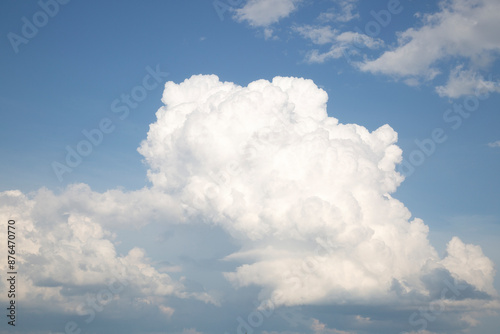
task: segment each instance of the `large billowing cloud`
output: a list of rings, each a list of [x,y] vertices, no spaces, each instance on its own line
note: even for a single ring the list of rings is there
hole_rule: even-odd
[[[360,125],[340,123],[326,112],[327,94],[311,81],[298,78],[276,77],[271,81],[258,80],[245,87],[221,81],[214,75],[192,77],[179,84],[167,82],[163,96],[164,107],[157,111],[157,122],[151,125],[148,136],[139,149],[150,167],[148,175],[156,191],[164,192],[178,199],[184,208],[187,219],[200,219],[223,226],[233,237],[241,241],[243,250],[226,258],[244,263],[233,272],[226,273],[226,278],[237,286],[257,285],[262,287],[261,299],[271,301],[276,305],[289,305],[355,302],[382,303],[399,300],[402,296],[429,295],[431,277],[452,277],[468,285],[478,293],[495,294],[492,283],[494,272],[492,262],[483,255],[479,247],[464,244],[457,238],[451,240],[446,258],[441,259],[428,241],[428,228],[419,218],[412,218],[408,209],[391,195],[404,179],[394,168],[401,160],[401,150],[396,146],[397,134],[390,126],[384,125],[372,132]]]
[[[428,240],[428,227],[392,195],[404,179],[394,168],[401,160],[401,151],[396,144],[397,134],[388,124],[371,131],[357,124],[343,124],[326,113],[327,94],[310,80],[285,77],[255,81],[244,87],[228,82],[222,82],[214,75],[196,75],[179,84],[167,82],[162,100],[165,105],[157,111],[157,116],[139,150],[149,167],[148,176],[152,186],[130,192],[116,190],[96,194],[86,185],[73,185],[57,195],[45,189],[26,195],[18,191],[1,192],[0,220],[16,219],[23,249],[18,255],[25,279],[22,293],[37,295],[27,303],[34,307],[49,303],[62,313],[79,313],[87,295],[98,288],[124,277],[129,284],[124,295],[136,303],[152,304],[167,317],[175,315],[175,309],[168,304],[168,297],[197,299],[217,305],[217,300],[202,291],[190,291],[149,260],[145,250],[134,247],[125,255],[117,253],[114,231],[121,228],[140,228],[146,224],[205,223],[221,226],[242,248],[224,259],[236,263],[233,271],[225,272],[225,278],[235,286],[257,285],[261,288],[260,299],[263,305],[369,304],[393,304],[430,303],[445,298],[447,310],[460,310],[472,323],[480,310],[493,310],[499,308],[493,283],[494,267],[478,246],[465,244],[458,237],[450,240],[445,258],[440,258]],[[459,296],[442,293],[442,287],[451,285],[455,279],[460,288]],[[118,295],[112,300],[102,300],[102,304],[121,301]],[[0,270],[7,271],[3,261]]]

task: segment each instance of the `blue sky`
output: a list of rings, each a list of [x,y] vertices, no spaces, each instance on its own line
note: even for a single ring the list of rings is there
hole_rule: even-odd
[[[239,318],[251,323],[251,315],[263,315],[262,325],[246,327],[247,333],[464,333],[496,333],[499,325],[497,316],[500,281],[491,270],[500,263],[500,212],[498,202],[500,195],[499,75],[498,3],[494,0],[402,1],[321,0],[119,1],[38,1],[0,3],[1,56],[0,111],[2,115],[0,181],[2,220],[15,219],[21,231],[18,240],[19,271],[26,283],[20,287],[17,333],[64,333],[67,321],[75,321],[84,332],[165,333],[238,333]],[[222,112],[230,104],[244,124],[259,124],[243,105],[247,95],[240,88],[262,79],[284,91],[288,100],[315,111],[323,100],[320,90],[328,94],[327,113],[341,124],[356,124],[373,133],[383,125],[380,137],[397,135],[397,143],[384,142],[387,147],[396,144],[402,151],[402,164],[397,153],[386,153],[397,165],[384,172],[394,178],[397,172],[407,177],[388,192],[411,212],[405,226],[418,217],[430,230],[420,245],[422,254],[436,250],[439,273],[413,269],[420,258],[407,257],[409,275],[402,279],[394,267],[388,278],[413,283],[399,300],[374,288],[362,295],[340,283],[342,293],[330,286],[313,299],[291,299],[283,305],[271,298],[279,291],[286,291],[284,283],[261,268],[286,266],[289,259],[311,253],[318,238],[333,231],[328,229],[292,238],[279,222],[293,214],[269,218],[270,234],[266,236],[249,220],[224,220],[234,212],[210,202],[200,210],[186,196],[192,188],[175,188],[174,178],[191,185],[209,169],[231,160],[224,152],[240,138],[230,111]],[[159,108],[173,115],[185,112],[172,101],[195,103],[200,111],[222,95],[217,124],[210,118],[193,118],[177,130],[181,133],[202,129],[220,137],[205,163],[195,164],[190,155],[208,149],[202,139],[196,147],[188,137],[178,137],[156,113]],[[408,320],[416,309],[443,302],[428,291],[442,290],[447,279],[468,287],[458,298],[464,305],[451,302],[433,319],[415,323]],[[88,324],[77,306],[106,289],[115,269],[126,276],[127,285],[112,297]],[[231,179],[249,203],[240,213],[253,213],[250,199],[258,192],[258,184],[269,179],[260,169],[244,171]],[[341,167],[333,174],[298,163],[290,172],[299,188],[332,203],[312,177],[298,180],[303,167],[325,177],[345,174]],[[376,154],[375,134],[364,142],[335,140],[332,147],[339,152],[351,147],[356,161],[371,161]],[[87,137],[81,132],[100,128],[101,135],[74,168],[67,165],[66,155]],[[345,178],[339,194],[354,187],[384,193],[376,177]],[[295,80],[298,93],[286,90],[274,77],[310,78],[315,86]],[[336,252],[323,269],[312,274],[321,288],[330,267],[341,259]],[[391,228],[393,214],[382,207],[375,215]],[[277,306],[268,318],[257,305],[272,300]],[[261,97],[262,109],[280,100],[280,94]],[[281,166],[280,162],[262,154],[262,166]],[[310,218],[295,223],[299,231],[306,231]],[[366,216],[374,202],[368,200],[360,209]],[[305,292],[314,287],[306,274],[303,278]],[[301,152],[299,143],[280,153]],[[220,84],[205,76],[187,79],[197,75],[217,75]],[[72,169],[57,174],[54,165]],[[378,261],[378,257],[359,260],[364,264]],[[0,331],[13,332],[4,320]],[[247,184],[249,174],[263,177]],[[198,93],[211,99],[189,100]],[[405,259],[396,245],[391,251]],[[141,279],[157,289],[141,286]],[[256,191],[246,194],[239,185]],[[260,254],[272,248],[268,258]],[[65,264],[80,263],[77,269]],[[317,166],[324,161],[314,156]],[[461,242],[450,243],[455,235]],[[275,211],[293,202],[284,202]],[[2,292],[2,303],[9,302]]]

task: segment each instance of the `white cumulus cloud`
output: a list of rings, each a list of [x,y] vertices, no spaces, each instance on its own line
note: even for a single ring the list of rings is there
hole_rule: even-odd
[[[326,112],[327,94],[311,81],[299,78],[275,77],[272,81],[258,80],[244,87],[220,80],[214,75],[192,77],[179,84],[167,82],[163,96],[165,106],[158,110],[157,117],[139,151],[151,167],[148,174],[155,190],[164,192],[179,199],[189,219],[200,219],[220,225],[242,244],[242,251],[231,255],[226,259],[243,262],[236,270],[224,275],[236,286],[258,285],[262,287],[261,299],[271,300],[275,305],[290,305],[355,302],[381,303],[399,300],[401,296],[415,294],[428,295],[427,277],[444,270],[482,291],[493,293],[490,284],[493,276],[492,263],[476,248],[462,243],[467,255],[482,266],[459,268],[456,257],[461,247],[450,247],[447,259],[441,260],[427,239],[428,228],[419,218],[412,218],[408,209],[391,195],[404,179],[394,168],[401,160],[401,150],[396,146],[397,134],[390,126],[384,125],[372,132],[360,125],[340,123]],[[454,238],[452,245],[461,244]]]
[[[111,301],[108,297],[99,301],[99,291],[112,292],[113,300],[126,303],[136,299],[142,302],[152,299],[160,300],[168,296],[175,296],[179,298],[192,298],[214,303],[213,299],[205,293],[187,292],[182,283],[171,278],[168,274],[159,272],[152,263],[143,249],[135,247],[123,255],[118,254],[115,247],[115,234],[105,226],[116,228],[120,223],[133,227],[145,225],[144,219],[154,221],[155,217],[162,220],[172,217],[172,213],[161,212],[166,203],[160,204],[154,201],[154,192],[141,191],[126,193],[116,190],[102,194],[93,192],[85,185],[72,185],[59,196],[44,188],[27,195],[17,191],[5,191],[0,193],[0,217],[3,221],[14,220],[18,244],[17,265],[22,269],[22,287],[18,296],[26,307],[39,308],[50,303],[51,310],[74,314],[84,312],[89,295],[97,296],[98,306],[102,307]],[[0,264],[1,271],[8,272],[5,261]],[[6,239],[6,232],[2,230],[2,236]],[[107,218],[115,221],[106,223]],[[4,302],[7,295],[0,297]],[[140,224],[132,221],[138,219]],[[161,195],[158,200],[165,199]],[[0,286],[5,286],[3,280]]]
[[[439,65],[439,61],[452,57],[467,61],[469,67],[463,72],[458,71],[452,72],[448,84],[437,89],[439,94],[443,96],[456,97],[469,93],[476,88],[473,84],[464,82],[466,78],[474,77],[474,81],[483,79],[473,74],[478,69],[487,68],[498,56],[500,49],[500,36],[496,33],[500,28],[500,23],[497,14],[500,10],[500,2],[493,0],[448,0],[440,2],[440,11],[423,16],[422,26],[418,28],[411,28],[399,34],[397,47],[384,53],[379,57],[373,60],[367,60],[359,64],[359,68],[363,71],[383,74],[405,79],[408,83],[414,83],[423,80],[431,80],[444,70]]]
[[[457,98],[466,95],[486,95],[492,92],[499,92],[500,88],[497,83],[496,83],[491,80],[486,80],[479,72],[469,69],[464,71],[462,64],[451,71],[447,83],[443,86],[436,87],[436,91],[440,96],[444,97]]]
[[[448,255],[443,261],[444,267],[450,271],[456,278],[461,279],[476,287],[478,290],[483,291],[491,295],[495,295],[496,292],[493,286],[493,279],[495,271],[492,261],[485,257],[480,247],[478,246],[464,244],[459,238],[455,237],[447,244],[447,251]]]
[[[440,258],[428,239],[429,228],[392,195],[404,179],[395,169],[402,159],[396,133],[388,124],[371,131],[360,125],[344,124],[327,114],[328,95],[311,80],[289,77],[276,77],[270,81],[258,79],[245,87],[229,82],[222,82],[216,75],[196,75],[180,83],[166,82],[162,100],[164,104],[156,113],[157,119],[138,149],[149,167],[148,176],[152,186],[135,191],[110,190],[99,194],[83,184],[72,185],[57,195],[44,188],[30,194],[13,191],[0,192],[0,220],[19,220],[18,231],[23,247],[17,259],[23,268],[22,298],[33,308],[50,303],[55,311],[71,314],[79,313],[87,295],[119,277],[128,281],[125,291],[102,303],[129,303],[154,306],[166,318],[175,317],[177,311],[168,302],[168,297],[187,298],[217,304],[217,300],[203,291],[190,291],[184,286],[185,278],[174,279],[149,259],[145,250],[135,246],[122,255],[117,252],[114,231],[121,228],[141,228],[147,224],[206,223],[221,226],[242,248],[224,258],[235,265],[223,276],[236,287],[255,285],[261,288],[259,300],[278,306],[360,303],[371,305],[404,303],[412,300],[440,302],[439,286],[454,279],[466,288],[460,300],[445,299],[447,311],[466,310],[469,323],[478,317],[478,310],[495,310],[499,308],[492,282],[495,274],[493,264],[477,246],[467,244],[456,238],[450,240],[445,258]],[[319,333],[344,333],[327,327],[318,321],[313,330]],[[0,269],[6,272],[6,262],[1,262]]]

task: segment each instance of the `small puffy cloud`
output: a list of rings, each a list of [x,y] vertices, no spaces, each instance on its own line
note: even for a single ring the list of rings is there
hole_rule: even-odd
[[[441,97],[457,98],[466,95],[485,95],[494,92],[499,92],[500,88],[497,83],[490,80],[486,80],[483,76],[476,71],[472,70],[464,70],[462,64],[451,71],[447,83],[443,86],[436,87],[436,91]]]
[[[266,40],[269,39],[273,37],[273,30],[269,28],[265,28],[264,31],[264,36]]]
[[[452,0],[440,2],[440,12],[424,15],[422,19],[423,26],[416,28],[411,28],[399,34],[397,47],[384,53],[378,58],[361,62],[358,66],[363,71],[388,75],[398,78],[406,79],[413,83],[423,80],[431,80],[443,70],[438,67],[439,61],[452,57],[468,60],[470,68],[463,72],[455,70],[450,77],[447,86],[438,88],[438,94],[445,96],[455,97],[470,91],[475,86],[464,82],[467,78],[474,77],[472,69],[486,67],[497,57],[500,50],[500,36],[496,33],[500,28],[500,22],[496,14],[500,11],[500,2],[493,0]],[[481,76],[476,76],[475,81],[482,80]]]
[[[252,27],[267,27],[272,24],[276,23],[280,20],[289,16],[292,12],[296,10],[298,5],[303,0],[249,0],[242,8],[236,9],[234,17],[238,22],[247,21]]]
[[[172,308],[167,306],[161,305],[159,305],[159,308],[160,312],[169,318],[174,314],[175,310]],[[194,334],[196,333],[190,332]]]
[[[372,320],[368,317],[364,317],[360,315],[356,315],[355,318],[356,322],[357,322],[361,324],[369,324],[371,321]]]
[[[203,334],[202,332],[198,332],[196,329],[192,328],[188,329],[184,329],[181,334]]]
[[[327,326],[319,321],[318,319],[313,318],[311,326],[311,330],[312,329],[314,334],[355,334],[355,332],[347,331],[340,330],[327,328]]]
[[[454,237],[447,245],[447,255],[442,262],[445,268],[456,278],[465,281],[478,289],[491,295],[495,295],[496,292],[493,286],[493,278],[495,273],[494,266],[491,260],[484,256],[482,250],[479,246],[468,244],[464,244],[458,237]]]

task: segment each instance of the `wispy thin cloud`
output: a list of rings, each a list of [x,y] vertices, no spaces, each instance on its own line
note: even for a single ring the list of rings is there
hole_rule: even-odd
[[[492,148],[499,148],[500,146],[500,140],[498,141],[488,143],[488,146]]]

